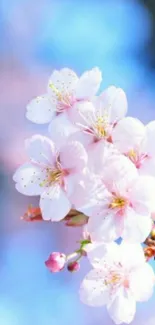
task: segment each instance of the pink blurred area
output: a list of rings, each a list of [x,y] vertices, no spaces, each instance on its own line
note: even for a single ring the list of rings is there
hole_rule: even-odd
[[[25,116],[26,106],[29,100],[38,94],[42,92],[45,87],[48,77],[48,73],[42,69],[37,68],[37,71],[33,72],[28,68],[23,67],[21,63],[16,60],[12,60],[9,56],[8,58],[1,62],[1,70],[0,85],[1,89],[0,104],[2,108],[2,117],[0,123],[1,134],[2,144],[2,148],[3,154],[1,154],[1,158],[5,166],[7,166],[12,172],[15,167],[25,160],[24,143],[24,139],[29,136],[33,133],[33,126],[26,120]],[[36,128],[34,125],[34,133]],[[39,128],[37,131],[39,132]]]

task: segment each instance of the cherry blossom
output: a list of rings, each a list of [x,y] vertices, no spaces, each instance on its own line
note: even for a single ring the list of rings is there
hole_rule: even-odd
[[[87,204],[96,198],[96,202],[89,216],[90,216],[87,227],[92,240],[103,241],[111,241],[121,237],[127,240],[137,242],[143,242],[150,233],[152,225],[151,213],[155,207],[154,197],[155,189],[155,179],[150,176],[139,176],[135,167],[127,157],[121,155],[119,156],[112,156],[107,160],[103,166],[103,173],[100,177],[100,181],[102,181],[102,186],[94,188],[95,190],[95,195],[92,191],[93,187],[89,190],[90,185],[88,181],[82,189],[82,194],[81,203],[84,202],[84,197],[87,197]],[[78,204],[78,209],[84,212],[85,204],[80,208],[80,201]],[[79,189],[78,202],[80,200],[80,186]]]
[[[78,110],[81,110],[85,105],[92,106],[90,100],[97,92],[99,88],[102,78],[100,70],[98,68],[94,68],[91,70],[83,73],[79,79],[75,72],[68,68],[64,68],[60,70],[54,70],[49,80],[46,94],[39,96],[34,99],[28,104],[27,109],[26,117],[31,121],[39,124],[50,123],[49,127],[49,131],[53,140],[55,141],[56,134],[61,135],[63,132],[66,136],[66,132],[71,134],[78,129],[74,126],[70,123],[79,119],[79,115]],[[61,125],[61,129],[57,130],[54,125]],[[56,140],[60,140],[58,135]]]
[[[98,176],[92,173],[91,173],[89,169],[86,169],[79,181],[75,184],[74,189],[74,190],[70,196],[70,199],[72,203],[73,208],[74,208],[80,211],[88,216],[92,216],[94,207],[97,205],[99,200],[100,196],[102,197],[104,189],[104,187],[103,183]]]
[[[63,146],[60,152],[55,149],[54,143],[47,138],[37,135],[25,141],[28,155],[30,157],[30,161],[19,168],[15,173],[13,178],[16,183],[16,189],[23,194],[28,195],[40,195],[40,206],[44,220],[49,220],[58,221],[64,218],[71,208],[71,203],[69,199],[69,196],[74,187],[74,179],[78,174],[82,173],[87,163],[87,155],[84,148],[80,142],[70,142]]]
[[[111,136],[112,130],[116,123],[126,115],[127,109],[127,101],[126,96],[124,92],[121,88],[117,88],[113,86],[108,88],[99,96],[94,97],[93,102],[92,100],[93,106],[93,110],[88,106],[84,107],[84,109],[79,112],[83,119],[83,124],[77,123],[81,128],[83,132],[83,137],[81,137],[81,141],[83,140],[84,143],[94,144],[104,140],[111,142]]]
[[[112,136],[114,144],[119,150],[123,153],[134,163],[140,174],[146,174],[150,175],[155,176],[155,148],[154,144],[155,132],[155,121],[153,121],[144,126],[142,122],[137,119],[131,117],[127,117],[118,122],[114,129]]]
[[[100,95],[93,98],[92,101],[93,106],[87,105],[84,106],[83,109],[79,110],[79,113],[82,119],[81,123],[77,122],[76,124],[80,130],[76,132],[72,132],[71,137],[72,140],[78,140],[83,144],[87,151],[89,158],[88,162],[90,170],[93,172],[95,172],[96,167],[102,168],[101,156],[105,155],[105,151],[117,152],[117,148],[112,144],[112,131],[116,123],[122,118],[126,115],[127,109],[127,101],[126,96],[124,92],[121,88],[117,88],[113,86],[110,86]],[[97,155],[100,159],[96,160]],[[100,166],[97,165],[100,164]]]
[[[155,282],[155,275],[151,266],[146,263],[142,247],[138,244],[130,244],[123,242],[119,246],[115,243],[96,245],[94,250],[91,250],[91,255],[88,251],[88,258],[92,264],[93,268],[86,276],[83,281],[80,290],[80,298],[82,302],[90,306],[98,307],[105,305],[111,318],[116,324],[120,324],[124,323],[128,324],[132,322],[136,311],[136,302],[147,301],[152,295]]]

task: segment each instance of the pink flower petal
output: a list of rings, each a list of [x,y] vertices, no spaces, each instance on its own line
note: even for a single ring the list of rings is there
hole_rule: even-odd
[[[28,104],[27,108],[26,117],[31,121],[38,124],[42,124],[49,123],[52,119],[55,114],[54,107],[50,101],[49,97],[46,93],[45,95],[39,96],[34,99]]]
[[[84,72],[80,78],[76,88],[76,97],[79,99],[87,99],[93,97],[97,92],[100,86],[100,84],[102,80],[102,76],[100,70],[97,68],[93,68],[92,70]]]
[[[130,286],[135,299],[137,300],[135,301],[146,301],[152,296],[155,283],[155,275],[153,270],[151,266],[147,263],[144,264],[144,265],[133,272],[132,273],[130,279]]]
[[[74,173],[80,171],[86,166],[88,157],[87,158],[87,154],[83,146],[80,142],[74,141],[70,142],[68,142],[62,149],[61,147],[60,156],[60,161],[62,165],[63,168],[66,169],[70,170]]]
[[[104,305],[108,302],[109,296],[109,292],[103,280],[105,275],[104,270],[100,269],[94,269],[89,272],[83,281],[80,290],[80,298],[82,302],[90,306],[95,306],[95,307]]]
[[[67,215],[71,208],[71,204],[67,197],[65,193],[60,187],[59,185],[55,185],[55,186],[50,187],[47,191],[42,194],[40,200],[40,206],[42,213],[43,218],[44,220],[59,221],[61,220]]]
[[[121,119],[116,125],[113,130],[112,135],[113,142],[120,151],[124,153],[128,153],[131,150],[136,148],[141,145],[141,143],[145,136],[145,127],[142,123],[142,122],[135,118],[130,117],[126,117],[126,118]]]
[[[53,165],[55,162],[56,152],[54,144],[49,138],[39,135],[35,135],[25,141],[26,149],[28,155],[32,161],[37,163],[38,165],[49,166],[47,167],[53,166]]]
[[[123,288],[122,287],[116,296],[108,307],[108,312],[113,321],[117,324],[127,323],[127,324],[131,323],[135,315],[136,309],[136,302],[130,291]]]

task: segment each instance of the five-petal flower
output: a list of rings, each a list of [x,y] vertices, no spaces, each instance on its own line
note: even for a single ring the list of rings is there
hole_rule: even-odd
[[[110,316],[116,324],[131,323],[134,317],[136,310],[136,301],[147,301],[152,295],[155,282],[155,275],[151,266],[146,263],[142,247],[138,244],[129,244],[123,241],[120,246],[115,243],[95,245],[86,252],[91,263],[94,268],[89,272],[83,281],[80,290],[80,297],[83,303],[92,306],[99,306],[106,305]]]
[[[49,220],[58,221],[64,218],[71,208],[71,204],[69,197],[73,189],[75,180],[77,175],[82,173],[87,163],[87,154],[81,143],[77,142],[69,142],[58,151],[56,149],[53,142],[47,138],[42,136],[36,135],[26,141],[26,146],[27,152],[30,158],[30,162],[25,164],[18,169],[17,170],[14,175],[14,180],[16,183],[16,189],[20,192],[26,195],[40,195],[40,206],[44,220]]]

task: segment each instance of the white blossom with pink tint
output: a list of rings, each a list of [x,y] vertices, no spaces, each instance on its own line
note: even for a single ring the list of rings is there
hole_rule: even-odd
[[[102,180],[104,187],[100,188],[100,193],[96,194],[97,202],[92,213],[89,218],[87,228],[93,241],[113,241],[120,237],[133,242],[143,242],[149,234],[151,230],[152,224],[151,214],[154,210],[155,206],[154,196],[155,190],[155,179],[150,176],[139,176],[135,167],[126,156],[119,156],[109,157],[103,166],[103,174],[99,176]],[[85,187],[87,193],[90,189]]]
[[[121,88],[117,88],[113,86],[108,88],[99,96],[94,97],[93,104],[94,108],[90,109],[89,107],[85,107],[85,109],[79,112],[83,120],[83,124],[78,123],[79,127],[81,127],[83,134],[83,139],[84,143],[87,141],[84,139],[89,137],[89,144],[93,144],[102,141],[107,141],[111,142],[111,136],[112,130],[115,124],[122,118],[126,115],[127,109],[127,101],[126,96],[124,92]]]
[[[79,114],[78,110],[82,110],[85,105],[91,106],[90,100],[97,92],[100,86],[102,78],[100,70],[97,68],[84,72],[79,79],[75,72],[68,68],[64,68],[59,71],[55,70],[54,71],[51,76],[48,83],[47,94],[37,97],[30,102],[27,107],[27,111],[26,115],[28,119],[35,123],[42,124],[46,123],[50,123],[49,129],[51,137],[55,136],[54,132],[58,133],[57,129],[55,129],[55,121],[53,125],[53,120],[63,113],[65,116],[65,125],[60,121],[62,128],[69,128],[70,134],[76,131],[76,128],[70,125],[72,121],[73,122],[79,120]],[[59,137],[56,138],[59,140]],[[62,132],[66,132],[65,130]]]
[[[135,165],[138,170],[140,174],[143,174],[155,176],[155,147],[154,143],[155,135],[155,121],[153,121],[144,126],[142,122],[137,119],[131,117],[127,117],[118,122],[114,129],[112,136],[114,144],[120,152],[124,153]]]
[[[23,194],[28,195],[40,195],[40,206],[42,213],[43,219],[48,220],[58,221],[64,218],[71,209],[71,203],[69,199],[69,196],[72,192],[74,188],[74,183],[77,176],[83,172],[87,162],[87,154],[81,143],[77,142],[69,142],[58,151],[55,147],[54,143],[47,138],[42,136],[36,135],[26,141],[26,147],[30,162],[23,165],[16,171],[13,178],[16,183],[16,189]]]
[[[121,245],[117,245],[116,243],[104,244],[95,247],[94,252],[91,249],[91,256],[88,251],[88,257],[94,268],[87,274],[82,283],[80,290],[80,297],[82,302],[90,306],[99,307],[105,305],[111,318],[116,324],[120,324],[124,323],[128,324],[132,322],[136,311],[136,302],[147,301],[152,295],[155,282],[155,275],[151,266],[146,263],[142,247],[138,244],[128,244],[122,241]]]
[[[72,203],[72,207],[83,213],[88,216],[92,216],[94,208],[98,203],[100,196],[102,197],[104,189],[105,188],[103,183],[100,178],[96,175],[92,173],[91,173],[89,169],[86,169],[84,174],[82,176],[78,183],[75,184],[74,189],[74,190],[70,196],[70,199]]]

